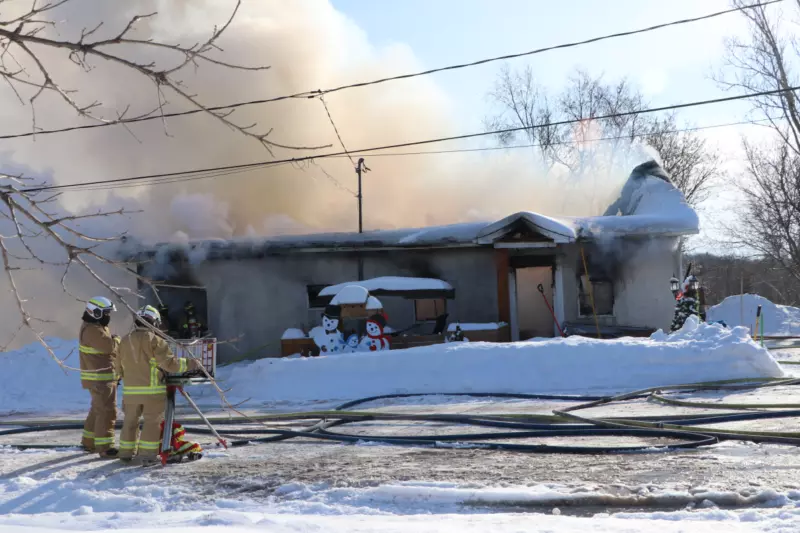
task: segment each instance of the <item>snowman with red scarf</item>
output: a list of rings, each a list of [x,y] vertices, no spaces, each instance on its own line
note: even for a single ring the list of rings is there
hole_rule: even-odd
[[[385,335],[384,330],[386,323],[386,317],[380,314],[376,314],[369,318],[366,323],[366,331],[367,335],[361,340],[359,347],[361,351],[381,351],[390,349],[390,342],[388,336]]]

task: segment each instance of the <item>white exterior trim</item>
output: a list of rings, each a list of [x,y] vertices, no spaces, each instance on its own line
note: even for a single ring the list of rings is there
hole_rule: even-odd
[[[510,316],[510,321],[511,341],[515,342],[519,341],[520,336],[519,332],[518,313],[516,274],[515,270],[511,269],[508,273],[509,298]]]
[[[565,301],[564,294],[564,288],[563,269],[562,264],[563,260],[561,256],[556,256],[555,261],[554,283],[553,300],[553,307],[556,319],[562,328],[565,321],[565,312],[564,305]],[[557,326],[554,323],[554,334],[557,338],[561,335]]]

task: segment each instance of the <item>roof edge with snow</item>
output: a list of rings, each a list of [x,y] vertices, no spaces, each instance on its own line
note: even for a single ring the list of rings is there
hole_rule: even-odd
[[[148,247],[139,246],[131,242],[124,243],[120,250],[123,260],[138,261],[162,257],[166,261],[173,254],[186,257],[192,262],[233,259],[255,258],[295,252],[326,252],[373,251],[393,249],[446,248],[491,246],[502,239],[521,231],[556,244],[566,244],[580,240],[594,240],[607,237],[625,238],[675,237],[699,233],[698,224],[663,216],[653,215],[607,216],[575,218],[555,218],[532,212],[518,212],[495,222],[475,222],[417,228],[372,231],[361,233],[329,233],[253,238],[204,240],[179,243],[161,243]]]

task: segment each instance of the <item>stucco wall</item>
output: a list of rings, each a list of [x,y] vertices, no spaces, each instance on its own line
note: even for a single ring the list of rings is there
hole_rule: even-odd
[[[675,241],[670,239],[643,240],[624,265],[621,277],[615,285],[615,313],[618,323],[627,325],[659,328],[669,331],[675,308],[675,301],[669,286],[669,280],[673,275],[682,276],[679,272],[679,254]]]
[[[194,269],[197,280],[207,288],[208,324],[220,340],[239,338],[235,348],[230,345],[220,345],[219,357],[221,361],[255,350],[267,357],[280,355],[280,337],[287,328],[296,327],[306,329],[318,325],[319,311],[309,311],[306,286],[314,284],[333,284],[356,280],[358,264],[355,255],[332,253],[299,253],[240,261],[220,261],[201,264]],[[399,276],[435,277],[446,280],[454,287],[456,298],[448,302],[449,320],[488,322],[497,320],[497,294],[493,250],[489,249],[444,249],[421,251],[373,252],[364,255],[364,278],[394,275]],[[389,318],[389,324],[396,329],[408,327],[414,323],[413,301],[383,296],[382,301]]]
[[[600,319],[601,324],[632,326],[669,329],[674,311],[674,299],[669,289],[669,280],[674,275],[680,276],[680,253],[677,248],[675,239],[644,239],[639,241],[630,240],[626,241],[623,248],[618,250],[616,257],[623,260],[617,268],[613,269],[615,273],[614,286],[614,316]],[[579,318],[577,274],[580,268],[581,257],[578,245],[564,246],[564,254],[560,259],[563,264],[565,321],[591,322],[592,318]],[[607,242],[607,246],[616,246],[617,244]]]

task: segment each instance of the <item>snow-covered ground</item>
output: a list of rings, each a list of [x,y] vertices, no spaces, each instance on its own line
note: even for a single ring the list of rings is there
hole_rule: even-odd
[[[754,331],[758,305],[762,306],[762,316],[764,323],[764,336],[800,336],[800,308],[775,304],[762,296],[750,294],[742,295],[730,296],[717,305],[708,309],[706,318],[710,321],[724,321],[729,327],[738,326],[745,326],[752,332]]]
[[[14,533],[111,530],[208,532],[480,531],[625,532],[796,531],[800,531],[800,483],[795,480],[800,458],[792,447],[727,442],[699,450],[628,455],[578,456],[376,446],[366,442],[356,446],[298,440],[220,450],[201,437],[208,454],[201,461],[185,465],[145,469],[95,459],[72,447],[80,439],[78,430],[1,437],[0,443],[43,442],[65,445],[62,449],[20,451],[0,446],[0,531]],[[615,392],[648,386],[722,379],[785,375],[768,352],[750,340],[746,331],[690,323],[675,335],[655,334],[653,338],[610,341],[574,338],[499,345],[468,343],[376,354],[361,354],[241,363],[219,369],[232,399],[253,398],[244,408],[251,412],[309,406],[326,409],[342,399],[397,392]],[[0,389],[0,422],[8,423],[15,417],[77,418],[88,402],[74,372],[63,372],[40,347],[30,346],[22,350],[0,355],[0,373],[15,376]],[[375,401],[357,408],[402,413],[490,414],[495,413],[548,413],[573,403],[529,400],[469,399],[444,395]],[[340,431],[361,436],[465,432],[463,425],[376,421],[345,426]],[[753,391],[683,394],[682,399],[735,402],[800,402],[794,387]],[[643,400],[589,410],[588,416],[623,416],[696,413],[696,408],[666,406]],[[730,424],[733,428],[793,431],[793,418]],[[58,355],[69,365],[78,365],[73,341],[53,341]],[[206,407],[216,402],[209,388],[193,387]],[[625,437],[625,444],[638,443],[638,437]]]

